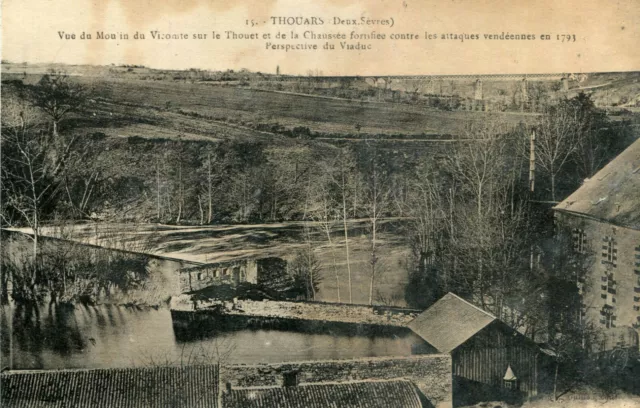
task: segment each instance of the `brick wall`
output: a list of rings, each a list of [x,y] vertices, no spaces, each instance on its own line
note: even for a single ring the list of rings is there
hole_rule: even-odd
[[[286,373],[298,372],[297,377],[300,384],[311,383],[342,382],[372,380],[406,379],[412,381],[419,389],[427,401],[435,407],[441,408],[450,407],[452,399],[452,382],[451,359],[449,355],[433,355],[396,358],[373,358],[350,360],[336,360],[249,365],[232,365],[222,366],[220,375],[222,384],[228,383],[233,387],[251,387],[282,386]]]

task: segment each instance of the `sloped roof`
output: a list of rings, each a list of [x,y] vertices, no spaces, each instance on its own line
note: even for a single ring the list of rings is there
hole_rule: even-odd
[[[146,406],[161,407],[179,407],[218,408],[218,370],[216,366],[192,366],[190,367],[161,367],[114,369],[79,370],[25,371],[12,371],[1,375],[1,387],[2,407],[19,408],[59,407],[90,408],[134,408]]]
[[[222,405],[226,408],[269,408],[273,407],[286,408],[326,408],[330,407],[349,408],[416,408],[422,407],[416,388],[411,382],[403,380],[395,381],[357,382],[348,383],[302,385],[290,387],[253,389],[234,389],[223,394]]]
[[[433,305],[410,322],[408,326],[418,335],[442,353],[449,353],[465,342],[496,319],[496,317],[452,293],[447,293]]]
[[[554,210],[579,214],[609,222],[613,224],[640,230],[640,138],[592,177],[585,181],[583,185],[561,203],[554,207]]]

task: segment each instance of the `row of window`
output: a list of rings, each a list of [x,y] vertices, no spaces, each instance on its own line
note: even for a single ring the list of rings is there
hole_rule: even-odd
[[[634,272],[635,274],[640,276],[640,246],[636,246],[638,247],[635,247],[635,259],[634,268],[635,266]]]
[[[224,268],[220,269],[216,269],[212,270],[212,274],[214,278],[220,277],[223,276],[228,276],[229,272],[228,268]],[[206,279],[209,275],[210,272],[198,272],[197,274],[197,278],[198,280],[202,280]],[[234,268],[238,270],[240,269],[236,268]]]
[[[615,322],[617,317],[615,311],[616,295],[618,290],[616,281],[613,272],[607,272],[601,278],[601,298],[606,301],[600,312],[600,323],[607,328],[615,327]],[[617,268],[617,243],[613,236],[604,236],[602,239],[601,264],[609,266],[613,268]],[[633,310],[640,313],[640,245],[635,247],[635,254],[634,273],[638,276],[638,281],[634,287],[634,299]],[[572,232],[573,244],[573,248],[575,252],[585,254],[588,248],[587,235],[583,229],[578,228],[574,228]],[[640,323],[640,314],[636,318]]]
[[[638,280],[634,289],[635,294],[634,298],[634,302],[640,303],[640,245],[635,247],[635,254],[634,273],[638,276]],[[634,305],[634,311],[640,311],[640,305]],[[640,321],[640,316],[638,316],[636,320]]]
[[[613,267],[617,267],[617,250],[616,246],[617,244],[614,238],[610,236],[604,236],[602,240],[603,241],[601,257],[602,257],[601,263],[610,265]],[[587,235],[583,229],[578,228],[574,228],[572,232],[573,244],[574,251],[578,253],[585,253],[587,250]],[[640,250],[636,249],[640,255]],[[640,256],[636,258],[640,260]]]
[[[602,254],[602,263],[611,265],[612,267],[616,267],[617,263],[617,254],[616,241],[612,237],[608,236],[603,237]]]

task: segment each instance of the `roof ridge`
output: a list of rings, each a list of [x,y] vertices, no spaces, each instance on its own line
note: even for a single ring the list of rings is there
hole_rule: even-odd
[[[95,372],[100,371],[110,372],[123,371],[135,371],[137,370],[142,371],[146,370],[171,369],[207,368],[218,368],[218,364],[195,364],[191,365],[174,366],[170,365],[148,366],[115,367],[105,368],[69,368],[47,369],[24,369],[7,370],[1,373],[1,375],[39,374],[71,373]]]
[[[298,385],[302,387],[305,386],[330,385],[347,385],[360,384],[383,383],[396,383],[400,382],[415,385],[412,380],[402,377],[397,378],[381,379],[373,378],[357,380],[341,381],[343,382],[335,381],[328,382],[306,383],[302,383]]]
[[[460,300],[468,305],[485,314],[495,320],[499,320],[496,316],[481,308],[466,300],[452,292],[448,292],[447,295],[451,295]]]
[[[314,363],[319,363],[323,364],[328,363],[340,363],[357,362],[380,361],[407,360],[417,360],[435,358],[440,358],[447,355],[445,353],[438,353],[434,354],[408,355],[389,356],[359,357],[326,359],[306,360],[295,360],[270,363],[266,362],[264,363],[260,362],[256,363],[237,363],[223,364],[224,367],[253,367],[276,366],[297,364],[298,365]]]
[[[403,377],[397,377],[399,378],[381,379],[368,379],[344,381],[327,381],[323,382],[301,383],[295,387],[321,386],[345,385],[364,384],[389,383],[406,383],[411,385],[415,385],[414,382],[407,378]],[[264,390],[281,389],[286,387],[275,385],[269,386],[260,386],[238,387],[233,387],[232,390],[245,391],[255,390],[257,391]]]

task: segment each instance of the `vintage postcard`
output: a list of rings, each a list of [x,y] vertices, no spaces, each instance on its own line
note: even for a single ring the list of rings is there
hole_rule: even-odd
[[[0,193],[0,397],[2,407],[429,408],[640,407],[640,4],[638,0],[537,1],[505,0],[236,0],[6,0],[2,1]]]

